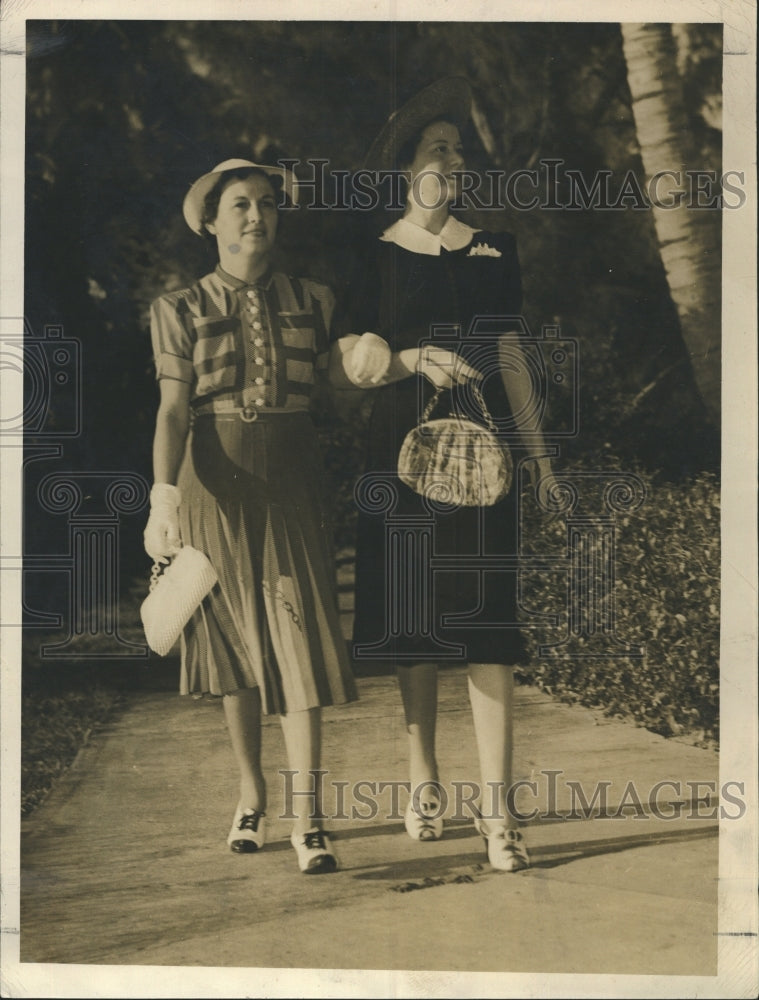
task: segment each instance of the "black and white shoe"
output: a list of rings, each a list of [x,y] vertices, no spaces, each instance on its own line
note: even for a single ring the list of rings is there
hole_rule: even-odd
[[[230,832],[227,839],[228,844],[234,853],[249,853],[257,851],[263,847],[265,842],[265,813],[256,809],[244,808],[238,805]]]
[[[304,833],[293,833],[290,839],[297,855],[300,872],[307,874],[314,874],[334,872],[338,867],[338,860],[332,847],[329,838],[325,832],[316,827]]]

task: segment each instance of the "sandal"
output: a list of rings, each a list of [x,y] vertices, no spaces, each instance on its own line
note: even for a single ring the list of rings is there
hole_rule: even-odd
[[[262,848],[265,842],[265,812],[245,807],[238,805],[230,832],[226,841],[234,853],[252,853]]]
[[[327,834],[320,829],[314,828],[303,834],[292,833],[290,840],[296,852],[300,871],[305,874],[315,874],[333,872],[338,869],[338,861]]]
[[[440,814],[441,804],[439,799],[428,802],[419,802],[420,813],[415,810],[413,796],[408,802],[404,819],[406,831],[412,839],[422,841],[433,841],[441,839],[443,832],[443,818]]]
[[[474,825],[485,841],[489,861],[492,867],[498,871],[513,872],[527,869],[530,865],[530,859],[521,833],[502,824],[490,829],[481,816],[474,816]]]

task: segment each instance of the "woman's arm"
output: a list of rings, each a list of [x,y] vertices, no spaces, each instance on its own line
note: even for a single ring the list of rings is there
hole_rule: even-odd
[[[549,491],[553,488],[554,482],[550,459],[547,455],[541,427],[538,421],[538,408],[534,404],[534,387],[522,349],[516,337],[502,336],[498,342],[499,358],[499,367],[514,419],[531,461],[531,479],[533,486],[539,490],[538,499],[544,508]]]
[[[330,357],[330,382],[338,388],[375,388],[397,382],[416,374],[422,374],[437,388],[449,388],[455,382],[462,382],[474,377],[479,377],[479,372],[464,361],[462,357],[454,352],[428,345],[390,353],[389,362],[383,374],[378,378],[378,370],[373,370],[371,365],[357,366],[353,363],[353,354],[362,338],[355,335],[347,335],[334,343]]]
[[[178,380],[165,378],[159,381],[161,397],[156,422],[153,449],[154,483],[150,495],[151,507],[150,514],[144,533],[144,545],[149,556],[156,562],[166,563],[181,547],[178,511],[181,501],[181,494],[176,483],[189,429],[189,400],[190,384]]]
[[[392,245],[375,240],[356,270],[356,276],[339,310],[338,337],[332,346],[329,367],[329,381],[337,389],[377,388],[406,379],[416,374],[423,374],[435,387],[448,388],[455,383],[480,374],[455,353],[427,345],[423,348],[414,347],[391,353],[388,341],[393,339],[381,320],[382,310],[380,305],[387,292],[395,286]],[[352,331],[375,331],[379,329],[383,333],[367,332],[360,335]]]
[[[184,453],[186,440],[189,429],[189,403],[190,385],[186,382],[173,379],[162,378],[159,382],[160,390],[160,402],[157,414],[153,448],[154,483],[176,484],[180,466]]]
[[[338,388],[371,388],[395,382],[414,374],[418,351],[414,349],[393,353],[383,339],[374,334],[365,334],[361,337],[352,333],[341,338],[332,345],[329,366],[330,381]],[[366,338],[371,338],[371,353],[365,351]],[[384,344],[384,351],[379,348]],[[362,353],[359,361],[358,352]]]

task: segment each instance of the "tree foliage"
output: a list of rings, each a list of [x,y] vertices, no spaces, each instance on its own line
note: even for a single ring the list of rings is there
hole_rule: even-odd
[[[637,148],[618,28],[614,25],[319,22],[29,22],[27,150],[26,305],[33,327],[61,321],[84,345],[86,449],[110,459],[115,445],[129,466],[144,468],[154,400],[146,322],[148,304],[156,294],[189,281],[213,263],[206,247],[185,228],[179,210],[184,192],[195,177],[226,156],[325,158],[330,169],[355,170],[390,109],[440,75],[459,73],[471,78],[480,115],[494,141],[489,155],[475,129],[467,138],[472,166],[514,171],[553,157],[591,177],[598,169],[612,169],[614,183],[636,164]],[[495,224],[514,230],[520,242],[528,318],[535,327],[557,317],[578,333],[591,371],[597,363],[606,369],[604,395],[622,419],[641,389],[674,364],[677,407],[697,415],[698,403],[686,371],[676,366],[684,355],[649,212],[505,211]],[[299,212],[287,218],[281,253],[293,270],[308,270],[342,288],[355,250],[349,212]],[[720,151],[702,114],[718,98],[713,35],[702,25],[697,35],[683,35],[681,60],[697,144],[712,166]],[[585,380],[586,428],[600,415],[590,403],[596,389]],[[91,420],[105,406],[128,420]],[[630,427],[617,423],[620,442],[627,446]],[[673,423],[674,413],[658,412],[662,424]]]

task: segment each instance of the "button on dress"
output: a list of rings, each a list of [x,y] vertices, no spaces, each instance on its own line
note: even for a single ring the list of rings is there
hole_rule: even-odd
[[[183,634],[180,691],[221,695],[245,688],[260,688],[264,713],[284,713],[349,701],[357,697],[338,612],[329,512],[318,440],[308,407],[316,370],[327,365],[332,298],[327,287],[270,271],[252,287],[218,268],[191,287],[156,299],[151,312],[151,331],[158,378],[176,378],[189,383],[192,425],[178,481],[182,496],[180,527],[183,541],[205,552],[216,570],[220,581],[192,617]]]

